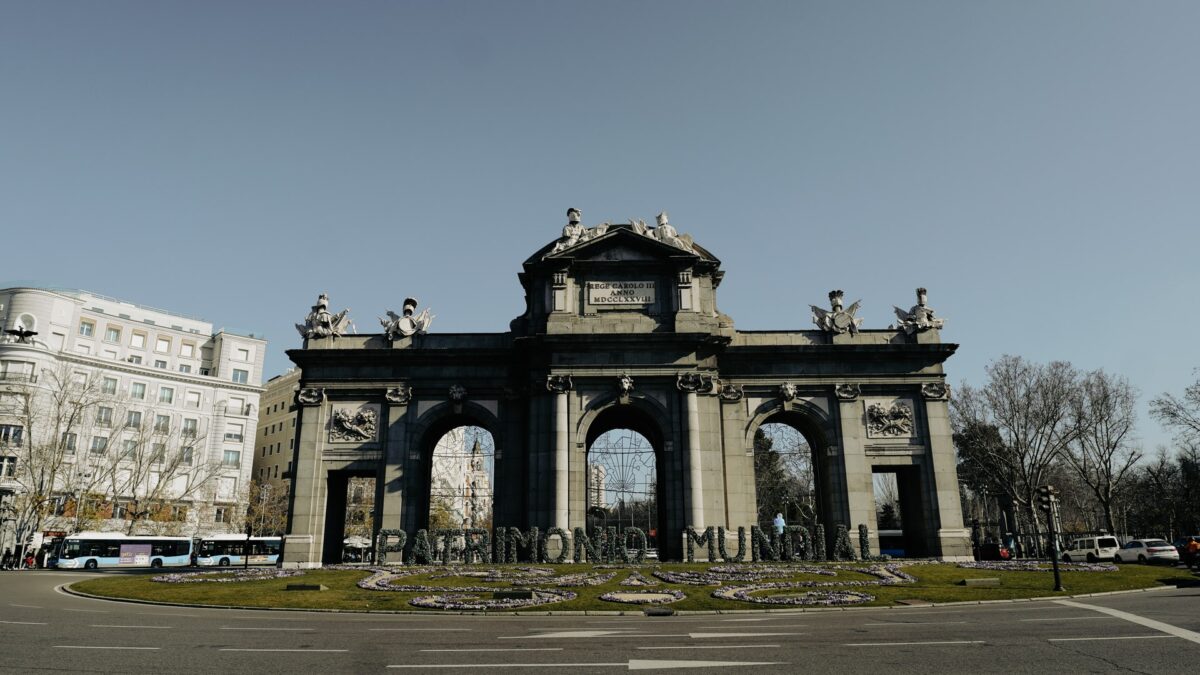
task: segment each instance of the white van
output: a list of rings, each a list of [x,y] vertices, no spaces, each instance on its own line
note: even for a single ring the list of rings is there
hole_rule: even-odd
[[[1062,556],[1063,562],[1095,562],[1101,560],[1112,560],[1120,548],[1116,537],[1108,535],[1074,539]]]

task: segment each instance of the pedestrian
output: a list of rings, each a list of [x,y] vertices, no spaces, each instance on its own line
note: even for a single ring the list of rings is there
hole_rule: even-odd
[[[28,552],[25,557],[24,562],[24,569],[30,569],[34,568],[35,564],[35,558],[33,552]]]
[[[0,569],[7,570],[12,568],[13,554],[11,548],[6,548],[0,561]]]
[[[1189,569],[1195,569],[1196,567],[1200,567],[1200,560],[1198,560],[1198,554],[1200,554],[1200,541],[1197,540],[1197,537],[1191,537],[1186,547],[1187,557],[1186,561]]]
[[[773,521],[774,530],[777,535],[782,535],[784,531],[786,524],[784,519],[781,513],[777,513]]]

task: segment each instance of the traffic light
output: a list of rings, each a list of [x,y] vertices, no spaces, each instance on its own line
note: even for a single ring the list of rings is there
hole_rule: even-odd
[[[1037,493],[1037,498],[1038,508],[1048,513],[1051,511],[1052,505],[1055,498],[1055,491],[1054,487],[1050,485],[1046,485],[1038,488]]]

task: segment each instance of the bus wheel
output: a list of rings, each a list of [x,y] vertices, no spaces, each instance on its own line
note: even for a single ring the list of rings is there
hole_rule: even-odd
[[[219,562],[219,565],[224,567],[225,566],[229,566],[230,562],[229,558],[225,557],[227,558],[221,558]]]
[[[151,563],[151,568],[157,569],[163,567],[163,563],[161,559],[154,559]]]
[[[92,559],[85,562],[85,569],[93,570],[97,568],[98,565],[96,560]]]

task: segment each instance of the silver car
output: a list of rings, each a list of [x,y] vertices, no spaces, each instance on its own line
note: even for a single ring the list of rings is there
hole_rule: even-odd
[[[1175,564],[1179,562],[1179,553],[1172,544],[1162,539],[1135,539],[1125,543],[1114,557],[1114,562],[1165,563]]]

